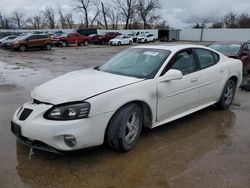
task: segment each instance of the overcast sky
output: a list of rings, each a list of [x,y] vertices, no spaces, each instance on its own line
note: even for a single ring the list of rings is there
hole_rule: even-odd
[[[217,20],[230,11],[237,13],[246,13],[250,12],[250,0],[189,0],[161,0],[161,8],[162,6],[161,14],[163,18],[165,18],[172,27],[182,28],[189,27],[197,22],[203,22],[203,20],[211,21],[213,20]],[[5,13],[7,15],[16,10],[19,10],[31,15],[47,6],[57,7],[59,4],[62,8],[70,10],[72,9],[72,0],[0,0],[0,11]],[[75,13],[75,18],[79,17],[78,13]],[[109,1],[105,0],[103,1]]]

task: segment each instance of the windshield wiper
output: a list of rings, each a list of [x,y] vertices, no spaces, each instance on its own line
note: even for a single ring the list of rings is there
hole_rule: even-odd
[[[100,71],[99,66],[95,67],[92,69]]]

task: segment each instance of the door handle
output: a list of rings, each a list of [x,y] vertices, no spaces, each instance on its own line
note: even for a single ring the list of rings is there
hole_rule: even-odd
[[[193,78],[192,77],[191,82],[194,83],[198,82],[198,78]]]

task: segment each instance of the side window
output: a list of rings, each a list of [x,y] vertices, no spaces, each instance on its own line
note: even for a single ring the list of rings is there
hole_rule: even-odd
[[[249,49],[247,44],[244,44],[242,48],[242,52],[249,52]]]
[[[203,49],[195,49],[195,51],[197,55],[200,65],[200,68],[203,69],[204,69],[213,65],[217,63],[215,60],[213,53],[211,51]]]
[[[247,43],[248,49],[250,49],[250,43]]]
[[[68,37],[74,37],[74,34],[68,34]]]
[[[187,50],[185,51],[184,51],[180,53],[175,56],[173,62],[174,62],[172,67],[170,68],[172,69],[176,69],[181,71],[183,75],[185,75],[189,74],[193,72],[195,72],[195,63],[192,51],[191,50]]]
[[[217,53],[213,53],[214,59],[216,64],[218,61],[219,63],[220,57]]]
[[[35,35],[30,36],[28,39],[31,40],[37,39],[37,36]]]

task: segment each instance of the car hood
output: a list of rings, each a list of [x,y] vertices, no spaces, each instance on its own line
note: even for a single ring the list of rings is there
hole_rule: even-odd
[[[111,39],[110,42],[117,42],[121,41],[121,39]]]
[[[68,102],[81,101],[117,88],[121,87],[138,82],[142,80],[137,78],[118,75],[104,72],[92,69],[83,70],[72,72],[59,77],[45,83],[35,88],[31,93],[31,97],[39,101],[56,105],[57,104],[67,103]]]

